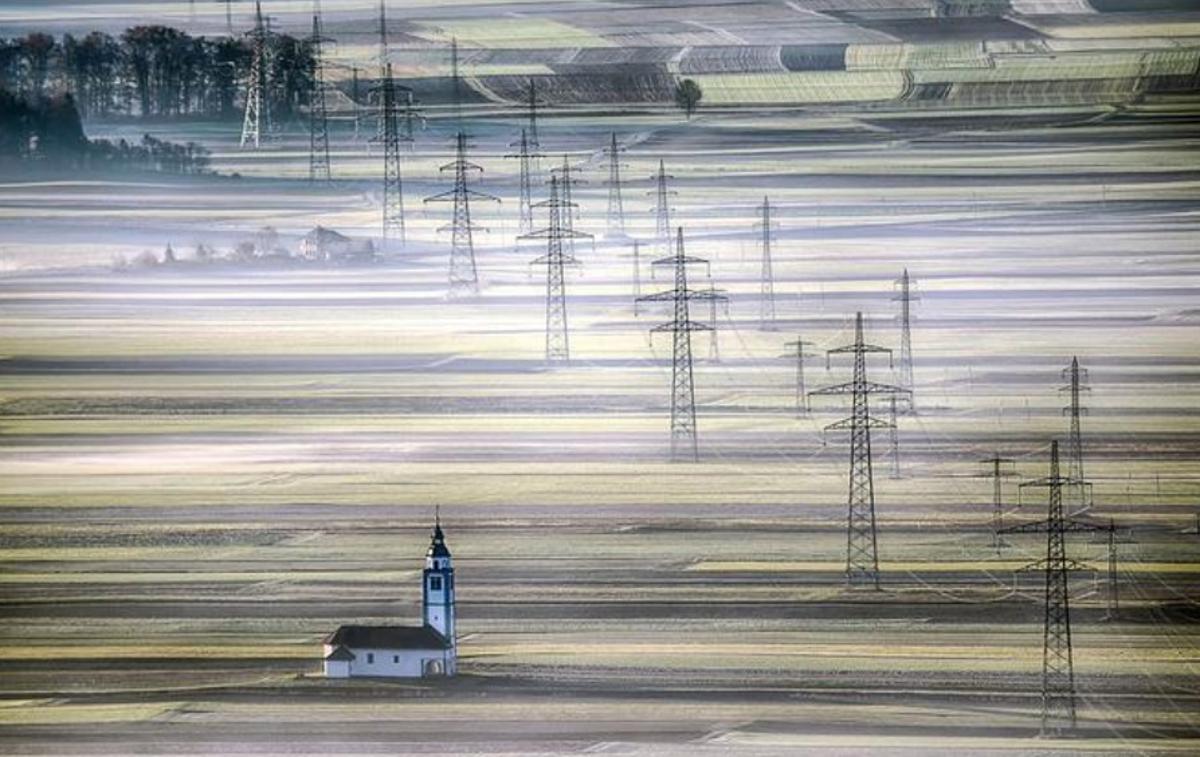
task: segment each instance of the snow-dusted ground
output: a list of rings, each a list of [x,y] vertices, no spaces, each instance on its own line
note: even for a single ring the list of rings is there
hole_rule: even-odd
[[[1100,624],[1104,588],[1087,572],[1075,584],[1076,656],[1086,748],[1102,753],[1195,748],[1196,547],[1197,447],[1197,152],[1188,124],[1145,109],[1093,124],[1074,113],[964,123],[847,113],[752,113],[702,117],[550,118],[542,123],[543,171],[567,154],[582,166],[577,227],[601,238],[577,247],[582,267],[568,279],[573,365],[551,369],[542,362],[543,290],[531,242],[516,246],[516,163],[506,156],[519,121],[472,121],[481,189],[504,202],[477,206],[480,297],[446,299],[447,206],[422,207],[420,197],[449,188],[435,168],[449,159],[446,125],[434,121],[404,166],[411,246],[373,268],[180,267],[115,274],[109,260],[171,245],[186,260],[198,241],[225,249],[270,224],[290,243],[319,222],[359,238],[377,234],[377,155],[335,134],[333,186],[309,187],[299,133],[256,154],[236,151],[233,134],[165,128],[159,136],[205,140],[228,179],[0,182],[0,504],[4,509],[0,600],[6,616],[0,742],[15,751],[301,752],[424,751],[764,753],[1025,753],[1082,744],[1035,741],[1041,619],[1036,579],[1014,579],[1013,568],[1039,557],[1045,544],[1029,536],[998,556],[988,534],[991,488],[976,461],[998,452],[1017,459],[1021,476],[1045,476],[1048,441],[1065,435],[1059,372],[1077,354],[1092,378],[1083,431],[1098,515],[1133,528],[1136,543],[1121,547],[1124,623]],[[870,341],[897,346],[893,281],[906,266],[918,283],[914,344],[919,415],[900,419],[901,479],[891,479],[887,433],[874,437],[883,596],[841,592],[846,439],[819,431],[845,409],[829,399],[797,419],[784,343],[800,334],[823,350],[845,343],[854,311],[866,313]],[[649,175],[664,159],[689,253],[710,258],[712,283],[731,293],[729,312],[717,312],[719,362],[703,333],[693,341],[702,462],[666,463],[670,340],[647,335],[662,313],[634,315],[631,246],[604,238],[607,167],[595,154],[613,130],[623,143],[627,231],[641,241],[643,293],[668,285],[649,276],[654,247]],[[325,685],[293,676],[318,669],[318,637],[342,621],[416,622],[416,575],[433,506],[439,504],[459,563],[464,679],[451,686]],[[762,328],[754,209],[766,193],[774,204],[777,323]],[[1019,493],[1006,483],[1010,519],[1044,517],[1042,492]],[[846,363],[808,362],[810,386],[845,380]],[[1104,547],[1079,537],[1070,554],[1103,568]],[[871,376],[894,381],[883,358]]]

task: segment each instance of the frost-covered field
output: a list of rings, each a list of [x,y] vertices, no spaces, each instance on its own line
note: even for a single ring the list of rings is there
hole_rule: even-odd
[[[404,163],[409,246],[375,267],[192,264],[196,244],[227,250],[270,225],[291,248],[317,223],[361,239],[378,236],[380,157],[336,127],[331,186],[307,184],[306,135],[295,128],[260,152],[238,151],[232,126],[155,124],[155,136],[210,146],[220,178],[0,180],[0,751],[19,753],[496,753],[863,754],[1194,753],[1198,747],[1200,380],[1200,174],[1193,99],[1152,97],[1124,108],[704,110],[690,124],[675,114],[547,110],[538,180],[566,154],[580,170],[578,229],[598,235],[576,246],[582,266],[567,279],[573,364],[552,369],[542,362],[545,282],[528,262],[545,250],[517,240],[517,175],[510,144],[523,124],[478,105],[466,113],[483,190],[504,201],[474,206],[481,296],[446,298],[448,207],[419,201],[450,186],[437,167],[449,160],[449,120],[435,117]],[[1122,618],[1104,623],[1107,548],[1085,535],[1070,537],[1069,555],[1089,566],[1072,580],[1072,613],[1081,726],[1077,740],[1037,740],[1042,619],[1040,576],[1014,570],[1045,555],[1039,536],[1016,536],[1002,552],[991,546],[991,485],[979,460],[998,453],[1016,459],[1019,477],[1004,481],[1008,523],[1045,517],[1044,490],[1018,490],[1018,481],[1047,474],[1049,440],[1066,435],[1059,373],[1076,354],[1091,377],[1082,429],[1095,516],[1132,530],[1118,549]],[[886,431],[873,436],[883,593],[844,590],[846,437],[820,431],[847,409],[829,398],[798,417],[785,342],[803,336],[819,354],[850,339],[854,311],[863,310],[870,342],[898,347],[893,281],[906,267],[918,283],[913,336],[918,415],[900,418],[898,478]],[[693,339],[701,462],[667,462],[670,339],[647,336],[664,312],[635,313],[632,245],[605,236],[607,162],[598,152],[614,131],[621,143],[627,232],[640,241],[642,293],[669,286],[648,264],[655,254],[650,175],[662,159],[671,177],[673,219],[732,302],[716,314],[718,353],[705,333]],[[439,505],[458,570],[462,676],[448,683],[327,682],[317,677],[321,636],[344,622],[417,622],[419,571],[434,507]],[[762,325],[755,207],[768,194],[773,206],[776,323]],[[170,245],[182,265],[115,272],[110,262]],[[132,3],[72,4],[82,22],[128,23]],[[844,357],[806,363],[809,388],[848,379]],[[0,20],[56,12],[67,3],[25,3],[0,8]],[[473,9],[454,22],[459,33],[498,37],[509,27],[480,24]],[[331,20],[349,25],[372,4],[323,1]],[[91,136],[137,138],[141,127],[91,123]],[[196,2],[199,23],[224,24],[221,4]],[[884,357],[871,363],[872,379],[896,381]],[[428,5],[423,13],[453,15],[454,4]]]

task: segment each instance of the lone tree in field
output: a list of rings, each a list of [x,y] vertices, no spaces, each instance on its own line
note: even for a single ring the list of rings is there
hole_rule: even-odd
[[[702,92],[700,87],[694,80],[688,79],[684,79],[677,84],[675,91],[675,102],[678,107],[684,110],[689,120],[696,109],[698,104],[702,97]]]

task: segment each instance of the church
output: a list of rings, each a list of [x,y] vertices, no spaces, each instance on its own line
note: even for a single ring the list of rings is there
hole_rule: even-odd
[[[423,626],[373,626],[343,625],[323,640],[324,675],[329,678],[372,677],[392,677],[413,678],[456,675],[456,641],[454,573],[451,556],[439,521],[436,521],[423,572]]]

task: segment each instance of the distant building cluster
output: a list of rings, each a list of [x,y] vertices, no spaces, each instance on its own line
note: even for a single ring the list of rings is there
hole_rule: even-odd
[[[251,237],[238,242],[231,248],[222,252],[205,243],[198,243],[190,256],[184,258],[169,243],[161,255],[146,250],[132,259],[119,255],[113,259],[113,269],[120,271],[150,269],[167,266],[176,267],[214,265],[259,266],[282,266],[299,264],[352,265],[370,264],[377,260],[375,244],[369,239],[355,239],[328,228],[318,225],[290,248],[273,227],[264,227]]]

